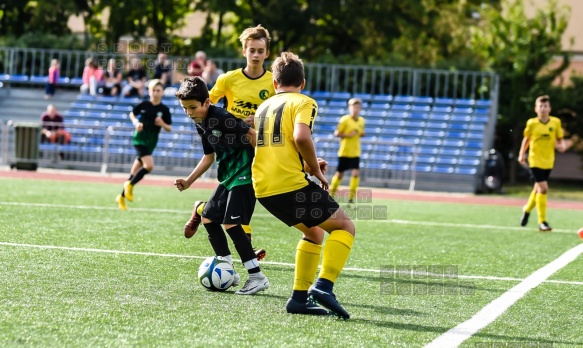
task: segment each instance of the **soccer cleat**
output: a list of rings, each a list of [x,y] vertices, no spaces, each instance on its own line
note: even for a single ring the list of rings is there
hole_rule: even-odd
[[[349,199],[348,202],[348,204],[354,204],[355,203],[354,199]]]
[[[123,185],[124,191],[124,195],[127,200],[131,202],[133,202],[133,186],[135,186],[130,183],[132,182],[128,180],[126,181],[125,181]]]
[[[309,289],[308,292],[308,296],[312,298],[316,302],[320,305],[327,308],[335,314],[345,319],[349,319],[350,315],[340,304],[336,299],[336,296],[332,293],[327,292],[317,288],[314,283]]]
[[[120,194],[118,194],[115,200],[117,202],[119,210],[124,210],[124,211],[128,209],[126,204],[125,201],[124,197]]]
[[[233,276],[233,281],[232,286],[235,287],[239,285],[240,283],[240,277],[239,273],[235,271],[234,275]]]
[[[262,261],[266,256],[266,252],[265,249],[259,248],[261,249],[253,249],[254,252],[258,261]]]
[[[243,295],[251,295],[269,288],[269,282],[267,277],[262,273],[257,273],[253,274],[250,274],[249,278],[241,289],[236,292],[236,294]]]
[[[544,232],[550,232],[552,231],[552,227],[545,221],[544,221],[540,224],[539,225],[539,231]]]
[[[197,212],[197,207],[202,203],[204,202],[201,201],[196,201],[194,204],[192,215],[188,222],[185,224],[184,229],[184,236],[187,238],[191,238],[197,231],[202,219],[200,215]]]
[[[286,309],[287,313],[294,314],[320,315],[328,315],[331,313],[326,309],[319,306],[312,300],[308,299],[306,303],[302,303],[297,301],[292,298],[289,298],[286,304]]]
[[[528,223],[530,213],[523,211],[523,214],[521,218],[520,225],[522,226],[526,226]]]

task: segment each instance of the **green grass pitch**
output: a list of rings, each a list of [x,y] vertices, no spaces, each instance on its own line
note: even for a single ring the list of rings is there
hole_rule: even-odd
[[[267,250],[269,255],[261,267],[270,279],[271,288],[254,296],[237,296],[232,288],[224,293],[208,292],[197,283],[196,274],[199,263],[212,252],[203,227],[191,240],[183,237],[182,228],[190,213],[193,200],[208,198],[209,190],[190,190],[180,193],[173,188],[139,185],[134,189],[135,200],[126,212],[118,211],[114,200],[122,185],[34,180],[0,179],[0,346],[5,347],[312,347],[422,347],[445,332],[470,318],[485,306],[534,272],[582,242],[574,232],[583,225],[583,211],[548,209],[548,217],[556,231],[545,234],[537,232],[535,213],[528,228],[519,228],[520,207],[376,200],[371,204],[387,212],[386,220],[356,219],[357,234],[350,258],[334,289],[339,300],[352,315],[347,322],[336,318],[290,315],[285,312],[285,302],[291,293],[295,248],[301,234],[274,219],[258,204],[253,218],[254,244]],[[461,347],[530,346],[574,347],[583,345],[583,260],[581,256],[523,297],[492,323],[463,343]],[[392,273],[395,269],[420,271],[414,274]],[[241,264],[234,265],[245,281],[246,275]],[[425,269],[437,275],[421,275]],[[440,277],[444,272],[455,277]]]

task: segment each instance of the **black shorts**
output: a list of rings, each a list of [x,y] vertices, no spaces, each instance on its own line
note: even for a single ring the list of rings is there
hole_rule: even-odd
[[[152,151],[148,150],[150,149],[143,145],[134,145],[135,150],[136,148],[137,157],[139,158],[147,156],[152,155]]]
[[[337,202],[324,190],[314,182],[310,181],[308,185],[298,190],[268,197],[258,198],[259,202],[274,216],[289,226],[293,226],[302,223],[308,227],[316,226],[322,223],[328,219],[338,210],[339,206]]]
[[[541,182],[548,181],[548,179],[552,170],[553,169],[544,169],[533,167],[531,167],[530,170],[532,176],[536,183]]]
[[[336,170],[339,172],[343,172],[350,169],[359,169],[360,157],[339,157],[338,160],[338,165]]]
[[[251,183],[246,185],[236,186],[229,190],[223,185],[219,185],[211,195],[202,212],[202,216],[214,222],[222,224],[234,224],[249,225],[254,209],[256,201],[255,194]]]

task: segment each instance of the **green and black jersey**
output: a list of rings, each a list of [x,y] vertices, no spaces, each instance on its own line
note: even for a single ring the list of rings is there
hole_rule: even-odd
[[[172,123],[171,118],[171,114],[167,106],[161,103],[157,105],[153,105],[150,101],[144,101],[134,107],[132,111],[134,115],[143,125],[143,130],[140,132],[134,130],[133,140],[133,144],[147,147],[153,153],[158,141],[158,137],[162,127],[155,125],[155,119],[158,117],[162,117],[162,119],[165,123],[170,125]]]
[[[215,153],[215,158],[218,165],[218,179],[221,185],[225,186],[229,190],[234,187],[251,183],[251,166],[254,155],[254,149],[246,137],[250,127],[241,120],[237,118],[222,108],[210,105],[206,118],[201,122],[197,124],[197,130],[202,140],[203,149],[205,155]]]

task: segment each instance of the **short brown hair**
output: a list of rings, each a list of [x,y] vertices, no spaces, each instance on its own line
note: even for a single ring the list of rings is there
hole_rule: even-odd
[[[257,25],[256,27],[252,27],[245,29],[239,37],[239,39],[243,47],[246,48],[246,44],[247,40],[264,40],[266,44],[266,49],[269,50],[270,48],[270,44],[271,38],[268,30],[261,25]]]
[[[290,52],[282,52],[280,57],[276,58],[271,67],[274,81],[276,81],[279,86],[292,86],[297,87],[301,86],[305,79],[303,62],[298,56]]]
[[[542,95],[538,97],[537,97],[536,101],[534,102],[538,104],[539,102],[544,103],[550,103],[550,99],[548,95]]]
[[[179,100],[195,100],[203,103],[209,98],[209,94],[207,86],[205,81],[201,77],[197,76],[189,76],[182,81],[179,89],[175,95]]]

